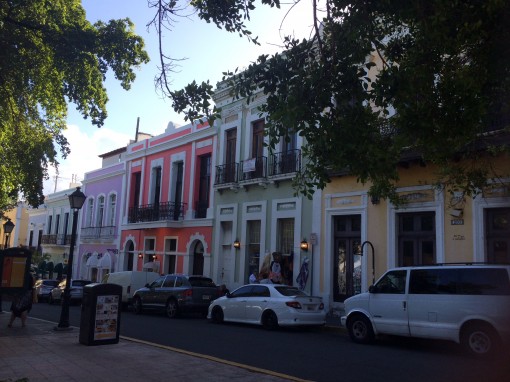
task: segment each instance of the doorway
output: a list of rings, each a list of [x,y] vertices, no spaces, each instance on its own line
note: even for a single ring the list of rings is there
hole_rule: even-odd
[[[124,266],[125,264],[124,270],[131,271],[133,271],[133,267],[134,263],[133,264],[134,250],[134,244],[132,241],[128,241],[128,242],[125,247],[125,253],[124,251],[125,256],[124,261]]]
[[[198,241],[197,242],[194,247],[193,256],[193,270],[192,274],[195,275],[203,275],[204,267],[204,248],[202,242]]]
[[[359,215],[347,215],[343,216],[338,216],[334,217],[334,229],[333,280],[333,301],[342,303],[345,299],[361,292],[361,216]]]

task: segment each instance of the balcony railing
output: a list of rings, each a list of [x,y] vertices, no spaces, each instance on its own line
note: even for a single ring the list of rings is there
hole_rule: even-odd
[[[41,243],[44,244],[62,245],[66,245],[70,244],[71,239],[71,235],[57,234],[52,234],[50,235],[43,235],[41,239]]]
[[[301,151],[296,149],[297,150],[290,150],[286,152],[276,153],[270,157],[270,161],[269,170],[269,175],[272,176],[288,174],[299,172],[301,168]]]
[[[219,185],[231,183],[238,183],[238,171],[239,163],[228,163],[220,166],[216,166],[215,185]]]
[[[86,227],[81,229],[81,238],[86,239],[112,239],[117,237],[117,231],[116,226],[103,226],[101,227]]]
[[[164,203],[143,205],[129,208],[128,215],[128,223],[159,221],[176,221],[184,219],[185,208],[186,204],[185,203],[163,202]]]
[[[267,167],[267,158],[262,156],[246,160],[240,162],[240,166],[241,170],[240,175],[240,181],[246,181],[251,180],[262,179],[267,177],[266,171]]]
[[[216,166],[216,171],[215,186],[232,183],[237,183],[241,181],[248,181],[252,180],[265,179],[269,176],[280,176],[293,174],[301,171],[301,150],[297,149],[284,152],[276,153],[271,156],[268,161],[266,157],[258,157],[242,161],[238,164],[234,163]]]

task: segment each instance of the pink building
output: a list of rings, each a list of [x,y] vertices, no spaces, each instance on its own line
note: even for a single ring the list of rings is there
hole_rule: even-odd
[[[159,273],[179,273],[211,275],[212,255],[213,201],[212,182],[215,159],[216,129],[206,124],[190,124],[177,128],[170,123],[164,134],[133,143],[128,146],[125,159],[126,167],[126,185],[122,197],[123,203],[118,270],[135,270],[150,269]]]

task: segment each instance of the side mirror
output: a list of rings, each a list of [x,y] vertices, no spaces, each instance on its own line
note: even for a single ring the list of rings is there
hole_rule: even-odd
[[[377,293],[378,289],[375,285],[371,285],[368,290],[370,294],[371,293]]]
[[[146,288],[150,288],[150,284],[148,283],[146,283],[145,286]]]
[[[231,298],[232,296],[230,292],[228,292],[224,295],[228,298]]]

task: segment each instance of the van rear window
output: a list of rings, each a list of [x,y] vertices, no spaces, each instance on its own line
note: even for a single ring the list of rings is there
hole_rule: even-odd
[[[435,269],[419,269],[411,271],[410,282],[410,294],[449,294],[472,295],[510,295],[510,282],[508,273],[505,269],[491,268],[439,268]]]

